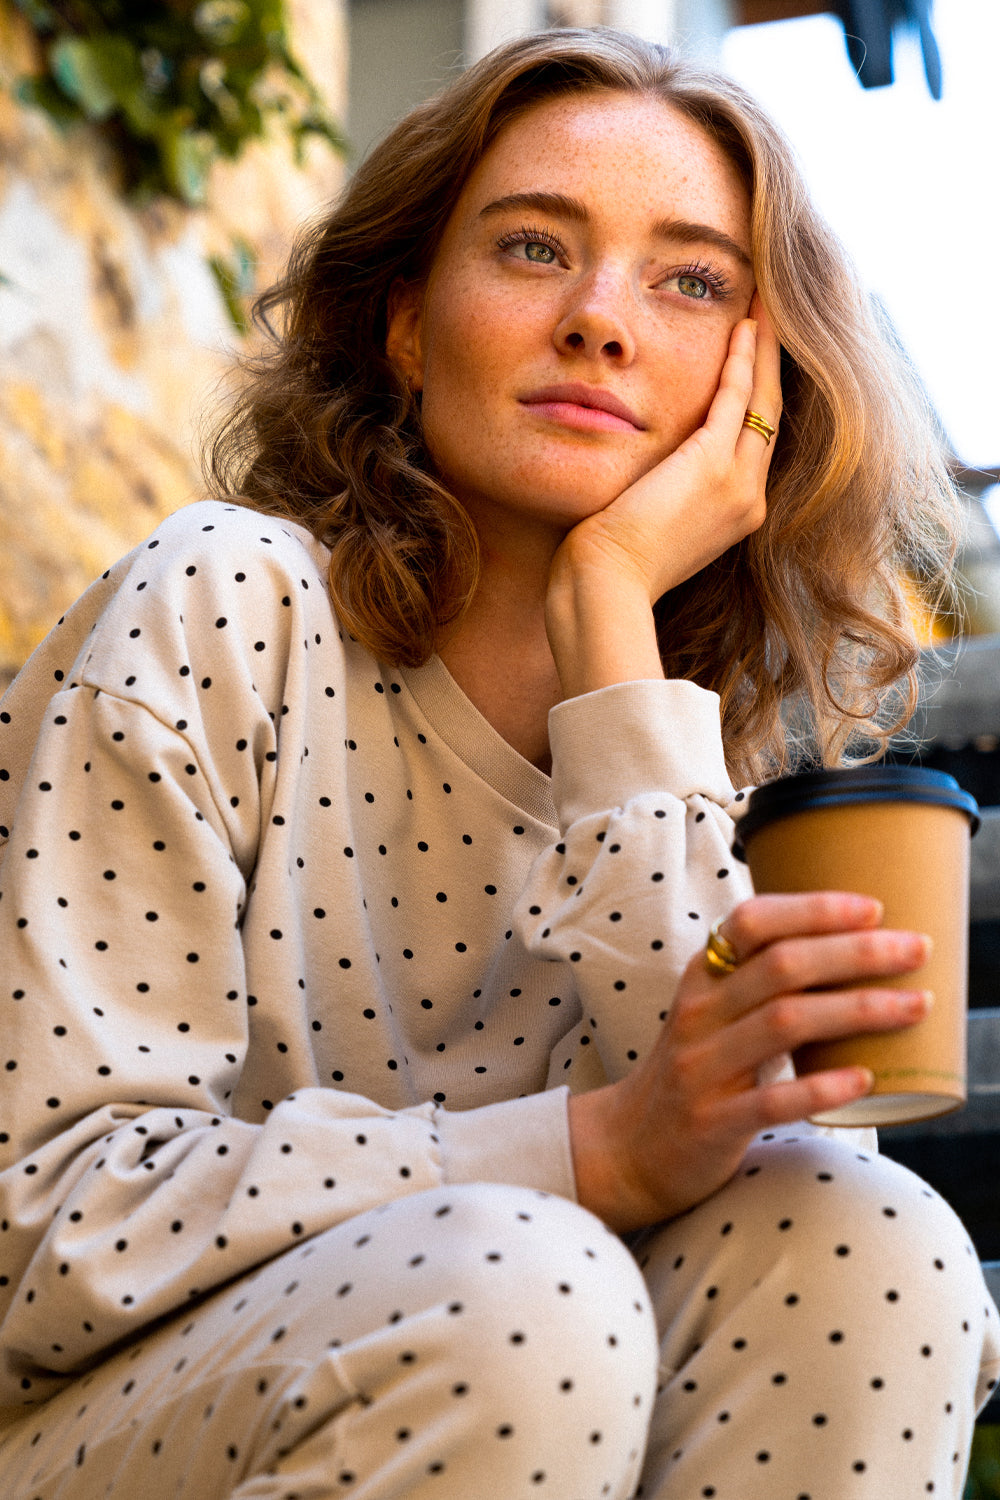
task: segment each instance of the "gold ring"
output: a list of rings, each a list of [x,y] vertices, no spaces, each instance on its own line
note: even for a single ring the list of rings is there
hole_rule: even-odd
[[[742,425],[750,428],[761,435],[769,445],[776,428],[770,424],[758,413],[748,409],[744,417]]]
[[[705,949],[704,958],[706,969],[715,977],[723,977],[733,972],[737,968],[738,960],[735,950],[729,940],[723,936],[719,930],[722,919],[718,919],[711,927]]]

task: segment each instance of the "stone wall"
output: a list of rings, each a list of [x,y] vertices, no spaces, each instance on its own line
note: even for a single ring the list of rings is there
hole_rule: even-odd
[[[207,263],[211,254],[228,254],[238,235],[249,241],[258,256],[258,283],[263,286],[279,270],[295,226],[320,208],[339,188],[343,166],[321,142],[313,142],[303,168],[298,170],[283,139],[251,148],[239,162],[216,167],[206,211],[191,211],[165,199],[138,210],[119,196],[115,165],[95,133],[83,128],[61,135],[42,113],[16,104],[11,85],[38,65],[34,36],[8,0],[0,2],[0,689],[73,599],[115,559],[141,540],[166,514],[201,495],[197,433],[239,342]],[[335,117],[345,117],[346,29],[342,0],[292,0],[293,46],[315,79]]]

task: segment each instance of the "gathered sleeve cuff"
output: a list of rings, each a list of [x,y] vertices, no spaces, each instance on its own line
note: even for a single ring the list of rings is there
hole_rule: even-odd
[[[565,1082],[574,1092],[619,1079],[653,1047],[686,964],[705,943],[710,925],[752,893],[748,871],[732,854],[734,815],[745,795],[734,791],[725,766],[718,696],[685,680],[627,682],[562,702],[550,714],[554,793],[560,836],[537,859],[515,911],[515,924],[531,954],[569,965],[583,1012],[579,1025],[559,1043],[550,1060],[549,1083]]]
[[[453,1183],[490,1181],[537,1189],[575,1200],[576,1194],[567,1113],[568,1089],[560,1088],[463,1112],[437,1111],[434,1128],[440,1142],[443,1181]]]

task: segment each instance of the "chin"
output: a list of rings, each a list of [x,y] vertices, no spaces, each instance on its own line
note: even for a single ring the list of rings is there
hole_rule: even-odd
[[[526,522],[533,521],[554,527],[566,533],[579,523],[607,508],[627,486],[622,485],[594,486],[593,476],[589,476],[590,483],[569,488],[535,488],[530,492],[526,490],[505,502],[498,502],[505,512],[521,515]]]
[[[618,462],[591,449],[575,452],[558,463],[524,460],[506,473],[443,473],[439,466],[438,475],[473,518],[486,525],[488,518],[519,517],[527,524],[534,522],[569,532],[576,524],[605,509],[659,460],[642,464]]]

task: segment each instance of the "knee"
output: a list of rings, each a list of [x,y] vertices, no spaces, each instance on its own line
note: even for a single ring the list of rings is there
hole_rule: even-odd
[[[603,1326],[608,1316],[636,1327],[649,1322],[652,1316],[646,1286],[634,1259],[620,1239],[590,1212],[561,1197],[495,1183],[463,1185],[426,1194],[427,1210],[447,1236],[449,1277],[459,1296],[464,1288],[470,1299],[495,1307],[513,1296],[513,1305],[538,1311],[545,1323],[564,1318],[584,1325],[593,1318]]]
[[[462,1309],[452,1326],[463,1325],[462,1337],[478,1349],[515,1349],[524,1405],[538,1398],[538,1381],[548,1395],[575,1371],[588,1370],[588,1379],[601,1387],[609,1405],[641,1406],[648,1412],[655,1384],[658,1339],[647,1287],[635,1262],[623,1243],[589,1212],[560,1197],[494,1184],[475,1184],[428,1193],[427,1209],[441,1229],[447,1226],[449,1307]],[[510,1367],[506,1359],[494,1362],[497,1379],[509,1383]]]
[[[808,1230],[810,1239],[833,1239],[835,1252],[842,1261],[854,1254],[852,1239],[872,1254],[925,1256],[931,1269],[941,1270],[939,1263],[976,1259],[966,1230],[950,1205],[920,1177],[890,1158],[826,1136],[805,1134],[755,1142],[741,1168],[740,1177],[752,1196],[762,1196],[773,1209],[777,1231],[792,1236],[800,1225]]]
[[[843,1362],[880,1348],[907,1350],[912,1370],[938,1380],[943,1369],[974,1370],[988,1345],[995,1320],[976,1255],[962,1224],[948,1204],[916,1175],[891,1160],[806,1130],[755,1141],[733,1180],[682,1219],[674,1221],[642,1247],[648,1259],[646,1273],[665,1322],[673,1327],[678,1360],[740,1309],[759,1327],[800,1336],[806,1324],[823,1335],[819,1347],[830,1347]],[[861,1326],[865,1338],[847,1336]]]
[[[888,1158],[824,1136],[805,1134],[754,1143],[734,1185],[738,1197],[757,1200],[752,1211],[757,1223],[764,1216],[762,1240],[811,1279],[819,1276],[849,1292],[852,1283],[870,1297],[874,1288],[888,1304],[906,1304],[909,1309],[924,1303],[964,1308],[963,1319],[983,1313],[983,1283],[978,1259],[964,1225],[947,1202],[913,1172]]]

